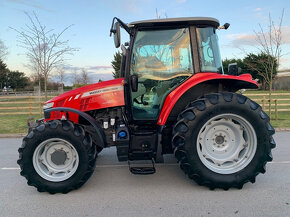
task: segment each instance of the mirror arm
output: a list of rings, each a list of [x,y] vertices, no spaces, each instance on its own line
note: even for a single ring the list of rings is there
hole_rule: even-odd
[[[123,21],[116,17],[117,20],[121,25],[127,32],[131,37],[132,35],[130,28],[123,22]]]
[[[110,38],[112,35],[112,33],[116,33],[116,30],[113,29],[114,24],[116,17],[114,17],[112,21],[112,24],[110,30]]]
[[[121,24],[122,28],[124,28],[131,37],[132,35],[130,28],[123,22],[123,21],[116,17],[114,17],[112,21],[112,23],[110,31],[110,35],[111,37],[112,33],[115,33],[113,28],[115,20],[116,20]]]

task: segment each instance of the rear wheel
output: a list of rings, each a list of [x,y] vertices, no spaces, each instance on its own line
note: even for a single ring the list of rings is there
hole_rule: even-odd
[[[97,154],[96,147],[92,142],[91,136],[85,132],[81,126],[76,125],[69,121],[63,121],[55,120],[49,122],[43,123],[30,132],[23,140],[22,146],[19,150],[19,159],[17,162],[21,168],[21,174],[28,180],[28,184],[36,187],[41,192],[46,191],[50,193],[66,193],[74,189],[81,187],[88,179],[92,174],[94,170]]]
[[[246,97],[242,95],[231,93],[218,93],[208,95],[201,99],[195,101],[188,106],[179,116],[178,121],[174,128],[173,145],[175,149],[175,154],[180,164],[180,166],[189,177],[195,180],[198,184],[208,186],[210,189],[219,188],[227,189],[231,187],[242,188],[245,183],[251,181],[253,184],[257,175],[265,172],[265,166],[267,162],[272,160],[271,149],[275,147],[275,143],[272,137],[274,130],[269,122],[269,117],[262,111],[260,106]]]

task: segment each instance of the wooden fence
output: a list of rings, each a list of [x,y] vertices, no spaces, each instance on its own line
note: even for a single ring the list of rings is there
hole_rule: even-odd
[[[0,116],[7,115],[30,115],[28,116],[36,115],[40,115],[40,117],[43,113],[43,109],[42,111],[43,104],[45,101],[45,97],[43,96],[13,96],[9,95],[11,96],[0,96]],[[48,96],[49,99],[53,97],[54,96]]]
[[[11,91],[7,92],[0,91],[0,99],[1,97],[18,96],[35,96],[36,93],[38,96],[38,92],[32,91],[19,91],[15,92]],[[61,92],[54,90],[49,90],[47,93],[47,95],[52,96],[57,95]],[[43,97],[45,94],[45,92],[42,91],[41,94]]]
[[[272,96],[270,101],[268,93],[253,93],[251,94],[243,94],[246,96],[250,98],[258,103],[262,106],[263,110],[267,112],[272,119],[272,114],[274,114],[275,121],[276,120],[278,120],[278,116],[279,112],[289,112],[290,110],[290,93],[273,93],[271,94]]]
[[[37,115],[42,115],[43,113],[42,107],[45,100],[44,96],[15,96],[0,96],[0,116],[7,115],[30,115],[28,116]],[[264,111],[266,111],[271,117],[272,113],[277,121],[280,112],[290,112],[290,93],[272,93],[272,97],[271,101],[270,101],[267,93],[246,93],[244,95],[249,97],[261,105]],[[50,99],[54,96],[49,96]]]

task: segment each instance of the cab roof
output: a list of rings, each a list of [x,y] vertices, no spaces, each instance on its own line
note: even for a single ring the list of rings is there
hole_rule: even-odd
[[[214,18],[208,17],[178,17],[180,18],[176,18],[156,19],[144,20],[132,22],[127,26],[132,27],[146,27],[165,26],[173,26],[192,25],[201,25],[212,26],[216,28],[220,25],[218,20]]]

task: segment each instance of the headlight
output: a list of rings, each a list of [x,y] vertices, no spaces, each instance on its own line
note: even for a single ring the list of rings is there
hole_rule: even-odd
[[[51,102],[51,103],[44,104],[43,109],[43,110],[48,109],[53,107],[54,103],[55,102]]]

